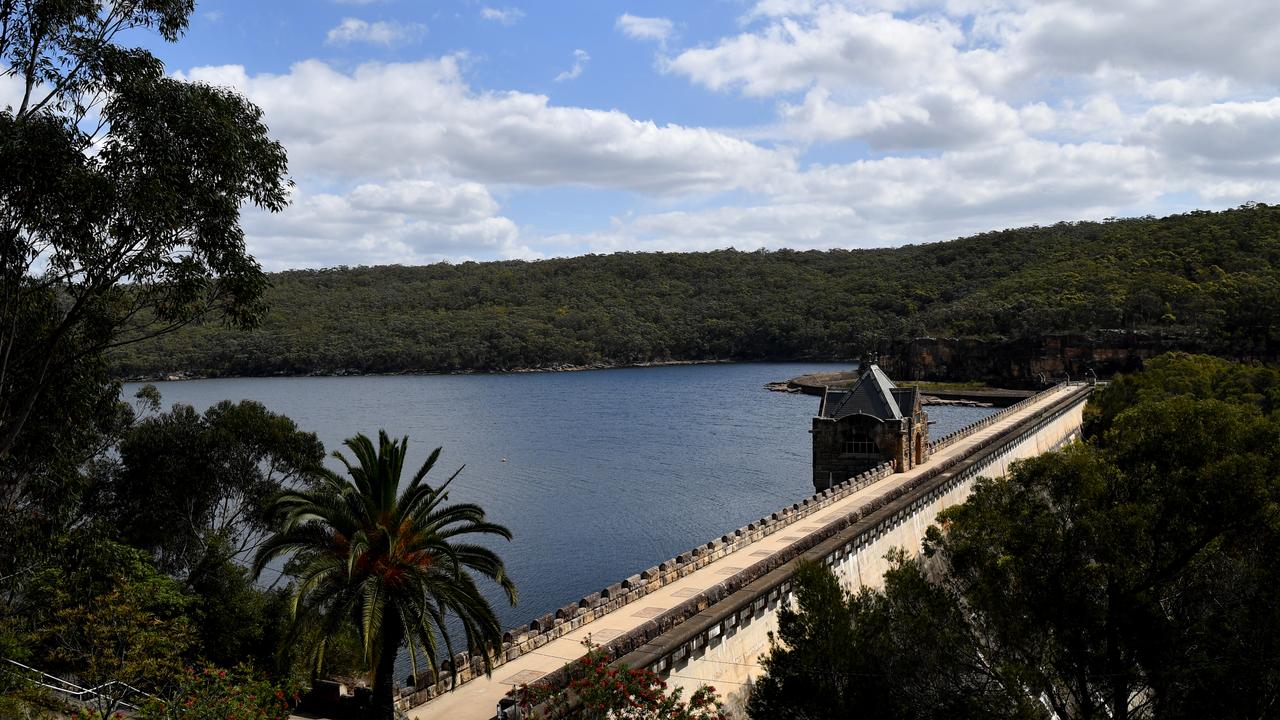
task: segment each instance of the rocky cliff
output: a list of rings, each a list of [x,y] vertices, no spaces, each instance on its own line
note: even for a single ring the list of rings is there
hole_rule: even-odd
[[[1051,381],[1067,375],[1074,379],[1082,378],[1091,370],[1100,378],[1140,369],[1147,360],[1169,351],[1206,352],[1217,355],[1193,338],[1164,336],[1139,332],[1102,330],[1091,333],[1054,334],[1010,340],[990,340],[974,338],[919,338],[906,342],[886,344],[879,352],[879,364],[895,379],[929,381],[985,381],[993,386],[1035,388],[1043,379]],[[1264,346],[1246,356],[1233,359],[1274,364],[1280,362],[1280,347]]]

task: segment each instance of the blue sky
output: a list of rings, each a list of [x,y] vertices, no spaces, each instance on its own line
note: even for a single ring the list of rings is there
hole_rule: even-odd
[[[472,55],[468,76],[475,88],[547,93],[559,104],[616,108],[640,118],[657,113],[666,121],[701,125],[738,124],[752,112],[762,121],[771,115],[770,103],[722,97],[720,102],[707,102],[706,95],[682,80],[654,72],[654,48],[643,43],[628,42],[614,29],[617,19],[633,6],[609,2],[541,3],[532,15],[512,5],[460,1],[343,3],[312,0],[274,0],[268,3],[201,0],[187,37],[182,42],[157,48],[171,67],[180,68],[204,65],[243,64],[252,72],[284,73],[299,59],[316,58],[347,68],[369,60],[391,62],[462,53]],[[682,31],[712,38],[736,28],[735,16],[720,3],[645,2],[645,11],[656,16],[680,14]],[[325,43],[328,32],[348,18],[422,28],[413,30],[404,39],[387,44],[365,42]],[[573,51],[582,48],[590,55],[589,69],[577,82],[556,82],[554,78],[573,65]],[[485,8],[506,14],[507,20],[485,19]]]
[[[244,221],[251,249],[267,268],[527,258],[616,251],[868,247],[940,240],[991,228],[1275,201],[1280,153],[1280,106],[1272,64],[1279,50],[1280,2],[1209,2],[966,0],[709,0],[694,2],[484,2],[468,0],[201,0],[185,37],[172,46],[145,39],[178,77],[235,87],[263,107],[272,132],[289,149],[296,188],[291,208],[272,217],[248,209]]]

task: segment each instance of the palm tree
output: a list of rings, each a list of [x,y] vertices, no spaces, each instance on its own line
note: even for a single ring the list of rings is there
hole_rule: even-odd
[[[324,640],[348,622],[356,628],[373,669],[373,718],[393,718],[394,661],[400,648],[407,643],[415,676],[419,655],[438,668],[441,639],[449,659],[456,652],[444,619],[451,616],[463,631],[468,652],[483,656],[486,673],[491,670],[490,654],[501,650],[501,628],[493,610],[475,583],[472,571],[497,582],[514,606],[518,593],[495,552],[466,540],[468,535],[496,535],[511,540],[508,528],[486,521],[483,509],[476,504],[448,504],[446,489],[462,468],[436,489],[423,480],[439,458],[440,448],[436,448],[401,493],[399,483],[409,438],[393,441],[381,430],[377,447],[362,433],[344,442],[356,459],[354,465],[337,450],[332,454],[346,467],[346,477],[325,469],[309,487],[284,493],[273,504],[281,525],[256,553],[254,571],[259,574],[271,559],[292,554],[297,577],[294,593],[294,617],[320,617],[319,643],[313,648],[317,665],[323,660]]]

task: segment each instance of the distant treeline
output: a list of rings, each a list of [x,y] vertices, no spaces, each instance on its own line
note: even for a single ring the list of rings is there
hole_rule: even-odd
[[[206,323],[117,353],[118,371],[127,376],[183,371],[214,375],[304,374],[321,372],[482,371],[574,365],[612,365],[674,360],[763,360],[846,359],[887,342],[928,335],[1003,339],[1100,328],[1146,330],[1227,355],[1263,355],[1280,345],[1280,206],[1252,204],[1233,210],[1012,229],[937,243],[873,250],[673,253],[623,253],[554,260],[343,268],[275,273],[266,299],[269,309],[260,327],[246,333]]]

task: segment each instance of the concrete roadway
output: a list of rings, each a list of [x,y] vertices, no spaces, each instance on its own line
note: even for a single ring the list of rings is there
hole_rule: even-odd
[[[497,667],[491,677],[478,677],[409,711],[410,720],[490,720],[496,713],[496,703],[514,686],[535,681],[542,676],[582,656],[584,652],[582,641],[590,636],[594,644],[600,645],[643,624],[649,619],[678,605],[690,597],[768,556],[785,548],[810,532],[915,478],[941,460],[964,455],[975,443],[1003,432],[1037,410],[1061,398],[1066,388],[1060,387],[1040,400],[941,450],[928,462],[908,472],[890,476],[711,563],[635,601],[590,622],[535,650]]]

